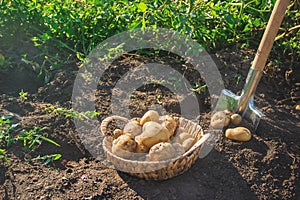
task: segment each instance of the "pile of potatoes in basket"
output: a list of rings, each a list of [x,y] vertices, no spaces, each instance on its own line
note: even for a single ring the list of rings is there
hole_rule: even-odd
[[[195,144],[195,139],[183,129],[179,127],[176,120],[172,117],[168,115],[164,116],[159,116],[158,112],[153,110],[149,110],[140,118],[133,118],[124,126],[123,130],[119,129],[115,129],[113,135],[114,139],[112,143],[112,153],[120,157],[128,159],[136,159],[136,155],[147,155],[143,158],[147,161],[158,161],[167,160],[179,156],[183,154]]]
[[[225,132],[225,137],[232,140],[245,142],[250,140],[251,138],[251,134],[250,130],[244,127],[238,126],[240,125],[242,121],[242,117],[238,114],[232,113],[232,112],[228,110],[223,110],[225,111],[219,111],[213,114],[212,118],[211,119],[211,127],[215,129],[222,129],[227,126],[231,123],[233,125],[237,127],[233,128],[227,128]]]

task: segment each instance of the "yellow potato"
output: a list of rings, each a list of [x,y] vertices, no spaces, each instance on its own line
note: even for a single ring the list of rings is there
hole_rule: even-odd
[[[170,139],[173,136],[177,127],[177,123],[173,117],[172,119],[172,117],[168,115],[164,117],[162,124],[162,126],[166,127],[169,130],[170,134]]]
[[[181,145],[184,150],[184,152],[188,150],[193,146],[196,141],[196,140],[193,136],[186,132],[183,128],[178,128],[180,129],[177,129],[176,133],[172,139],[173,140],[171,140],[173,144],[175,144],[177,143]]]
[[[225,113],[227,112],[223,111],[219,111],[214,114],[213,115],[211,119],[211,127],[215,129],[222,129],[224,127],[228,126],[230,122],[230,116]]]
[[[114,139],[115,139],[122,135],[123,133],[124,132],[120,129],[116,129],[113,131],[113,135]]]
[[[230,116],[231,123],[236,126],[237,126],[241,123],[242,119],[242,117],[238,114],[234,114]]]
[[[144,128],[143,127],[144,131],[140,135],[136,137],[136,142],[137,140],[138,144],[142,144],[149,148],[150,148],[154,145],[160,142],[167,142],[169,139],[169,133],[168,129],[167,129],[158,123],[156,122],[151,122],[151,123]]]
[[[149,153],[147,156],[147,160],[150,161],[161,161],[170,159],[174,157],[175,157],[176,153],[176,149],[172,146],[172,144],[165,142],[161,142],[154,145],[150,148]]]
[[[113,140],[112,147],[112,153],[120,157],[124,158],[128,158],[132,157],[136,149],[137,145],[136,141],[134,139],[131,135],[122,135],[117,138],[118,139]]]
[[[176,134],[172,139],[172,143],[177,143],[181,144],[187,139],[192,137],[191,135],[186,132],[182,132],[180,133],[176,133]]]
[[[246,129],[248,128],[242,127],[238,127],[234,128],[230,129],[232,128],[230,128],[226,130],[225,135],[228,138],[232,140],[241,141],[249,141],[251,138],[251,134],[250,130]]]
[[[140,124],[142,127],[145,123],[150,121],[159,122],[159,116],[158,112],[157,112],[153,110],[150,110],[146,112],[140,120]]]
[[[144,125],[142,127],[142,131],[144,131],[148,128],[152,126],[155,126],[153,127],[160,125],[159,123],[151,121],[144,123]]]
[[[135,122],[138,124],[140,124],[140,122],[141,118],[137,117],[133,117],[135,118],[130,119],[130,121],[134,121]]]
[[[194,144],[195,142],[195,138],[191,137],[189,138],[187,138],[187,139],[183,141],[182,145],[185,151],[189,150]]]
[[[138,142],[136,149],[136,151],[134,152],[139,153],[147,153],[149,150],[149,148],[142,144],[139,144]]]
[[[150,148],[149,153],[147,156],[146,160],[151,161],[160,161],[167,160],[172,158],[176,158],[176,157],[184,154],[185,152],[184,147],[178,143],[170,144],[172,143],[166,142],[161,142],[154,145]]]
[[[137,121],[130,121],[124,126],[123,133],[124,134],[129,134],[133,136],[137,136],[138,135],[142,132],[142,128]]]
[[[184,154],[185,153],[185,149],[184,148],[181,144],[177,143],[172,143],[172,145],[176,150],[176,156],[179,156]]]

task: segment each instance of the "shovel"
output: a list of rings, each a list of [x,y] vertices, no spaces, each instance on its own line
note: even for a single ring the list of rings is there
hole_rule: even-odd
[[[269,54],[272,47],[279,28],[285,14],[287,7],[289,3],[289,0],[277,0],[271,15],[259,46],[255,57],[247,76],[245,84],[242,91],[241,96],[238,96],[226,89],[222,90],[221,94],[215,107],[214,112],[218,111],[227,110],[240,114],[244,118],[251,121],[250,122],[256,131],[261,118],[266,116],[256,108],[254,104],[254,94],[263,72],[263,69],[266,63]]]

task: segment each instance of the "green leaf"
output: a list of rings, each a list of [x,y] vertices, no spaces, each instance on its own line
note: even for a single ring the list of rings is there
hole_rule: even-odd
[[[76,52],[76,57],[79,59],[77,60],[84,61],[84,58],[82,53],[78,52]]]
[[[8,162],[8,161],[5,155],[5,149],[0,149],[0,160],[1,158],[4,162]]]
[[[6,124],[11,124],[11,120],[9,119],[7,119],[3,122]]]
[[[52,158],[47,158],[45,159],[44,160],[44,165],[48,165],[50,163],[51,159]]]
[[[61,158],[63,156],[60,154],[50,154],[52,155],[48,155],[40,156],[40,155],[35,158],[34,160],[38,160],[43,161],[46,166],[48,164],[52,161],[50,160],[55,161]]]
[[[15,116],[13,115],[5,115],[0,118],[4,119],[2,120],[11,119]]]
[[[63,156],[60,154],[53,154],[52,157],[53,162],[54,161],[59,159]]]
[[[17,124],[12,124],[10,127],[10,129],[14,129],[15,127],[19,126],[19,123],[15,123]]]
[[[3,155],[5,151],[5,149],[0,149],[0,155]]]
[[[46,137],[43,136],[39,137],[46,141],[50,143],[55,145],[56,146],[61,146],[59,144],[52,140]]]
[[[130,29],[135,29],[140,27],[141,25],[141,21],[135,21],[130,25]]]
[[[31,149],[36,143],[41,144],[41,141],[39,139],[42,137],[40,135],[36,137],[31,141],[29,142],[31,143],[28,148]]]
[[[49,40],[50,38],[51,40],[51,36],[47,33],[44,33],[40,36],[42,40],[43,39],[45,41]]]
[[[22,88],[21,92],[19,92],[19,96],[20,96],[22,100],[27,100],[28,92],[24,92]]]
[[[249,32],[251,30],[252,26],[252,24],[247,24],[242,31],[243,32]]]
[[[225,18],[227,22],[231,25],[234,25],[235,23],[235,17],[231,14],[230,14],[225,17]]]
[[[146,4],[142,2],[140,2],[137,7],[138,7],[138,9],[139,11],[144,13],[148,8]]]
[[[0,53],[0,66],[4,65],[5,61],[5,57]]]

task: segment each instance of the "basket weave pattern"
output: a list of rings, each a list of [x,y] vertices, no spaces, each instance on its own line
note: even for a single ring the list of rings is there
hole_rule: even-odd
[[[204,141],[199,141],[203,136],[203,132],[202,127],[191,121],[181,117],[173,117],[178,123],[178,127],[184,128],[192,137],[196,139],[196,143],[186,152],[182,155],[172,159],[164,161],[145,161],[133,160],[121,158],[113,154],[111,150],[113,138],[107,135],[107,126],[111,121],[116,120],[121,120],[125,122],[129,121],[129,119],[118,116],[112,116],[103,120],[101,124],[101,132],[106,136],[103,141],[103,146],[104,152],[107,158],[118,170],[126,172],[134,176],[145,179],[160,180],[168,179],[174,177],[187,171],[197,159],[199,155],[202,145]]]

